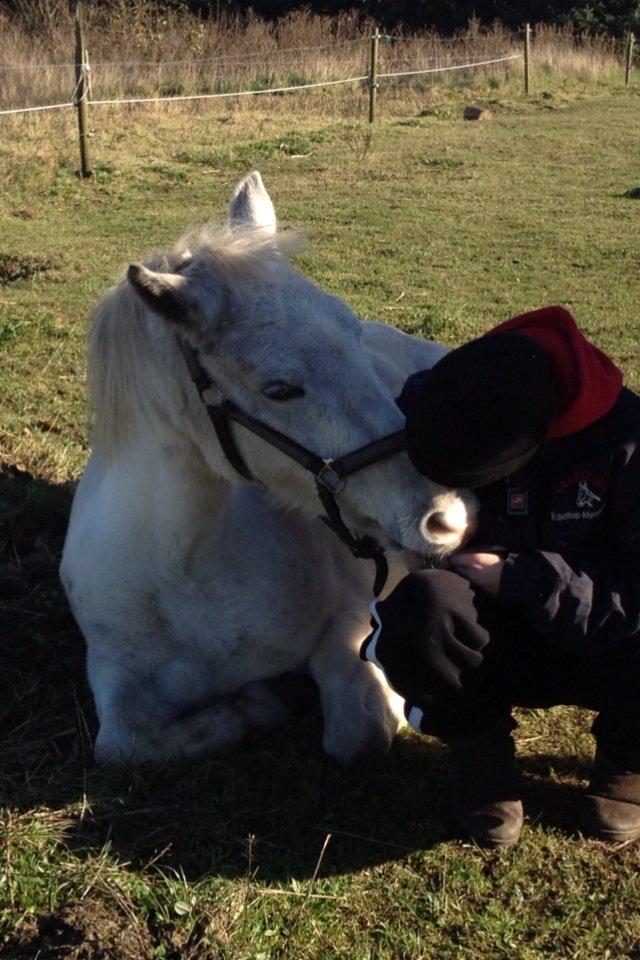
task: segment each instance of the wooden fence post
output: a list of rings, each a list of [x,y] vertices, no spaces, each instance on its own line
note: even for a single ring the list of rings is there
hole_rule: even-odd
[[[633,63],[633,53],[635,37],[633,32],[630,31],[628,35],[627,41],[625,65],[625,85],[630,84],[630,75]]]
[[[378,84],[378,55],[380,34],[377,27],[371,38],[370,57],[369,84],[369,123],[372,124],[375,119],[375,114]]]
[[[78,113],[78,121],[80,156],[80,173],[82,178],[89,178],[92,174],[88,138],[88,90],[86,52],[84,46],[81,19],[81,7],[80,2],[76,2],[75,7],[75,71],[76,83],[75,102]]]
[[[531,69],[531,28],[529,23],[525,23],[524,40],[524,81],[525,93],[528,95],[530,91]]]

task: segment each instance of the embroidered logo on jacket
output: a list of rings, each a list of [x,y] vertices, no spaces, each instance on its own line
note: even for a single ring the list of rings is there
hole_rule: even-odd
[[[579,485],[576,501],[576,505],[581,508],[591,509],[601,502],[602,498],[590,489],[586,482],[580,482]]]
[[[604,477],[587,470],[578,470],[562,478],[557,487],[554,502],[555,507],[566,508],[558,510],[552,510],[551,515],[552,521],[559,522],[596,519],[601,514],[604,508],[604,499],[609,484]]]

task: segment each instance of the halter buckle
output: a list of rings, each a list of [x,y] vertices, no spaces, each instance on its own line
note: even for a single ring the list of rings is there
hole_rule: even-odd
[[[316,474],[316,479],[318,483],[334,495],[338,494],[344,487],[347,479],[343,477],[333,468],[334,460],[330,458],[323,458],[323,465]]]

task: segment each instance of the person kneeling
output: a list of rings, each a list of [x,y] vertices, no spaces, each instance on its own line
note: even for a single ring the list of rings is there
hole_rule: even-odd
[[[437,736],[449,746],[453,814],[464,832],[482,846],[513,844],[520,836],[523,814],[515,773],[512,708],[576,704],[599,712],[593,727],[597,748],[590,784],[578,807],[581,831],[604,840],[625,841],[640,836],[640,397],[622,386],[622,375],[612,361],[581,335],[570,312],[555,306],[516,317],[446,355],[435,367],[409,378],[398,401],[405,414],[408,451],[414,466],[430,480],[449,488],[471,488],[480,500],[479,524],[472,540],[439,567],[407,576],[387,599],[372,605],[374,631],[363,644],[362,656],[382,668],[391,686],[405,698],[407,720],[417,731]]]

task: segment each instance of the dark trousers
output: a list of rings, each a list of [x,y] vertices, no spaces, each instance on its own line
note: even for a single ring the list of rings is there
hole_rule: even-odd
[[[391,685],[425,712],[421,729],[450,743],[500,725],[512,730],[511,708],[515,706],[542,707],[565,704],[583,706],[599,712],[592,729],[600,748],[609,759],[629,770],[640,772],[640,638],[608,643],[605,635],[582,645],[543,638],[520,617],[450,571],[430,570],[407,577],[378,609],[383,625],[379,656]]]

